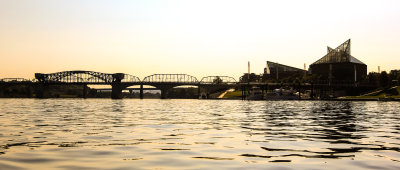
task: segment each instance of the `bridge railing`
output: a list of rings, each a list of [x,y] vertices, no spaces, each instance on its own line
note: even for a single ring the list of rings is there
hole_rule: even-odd
[[[142,82],[147,83],[183,83],[194,84],[198,83],[198,81],[196,77],[190,75],[184,74],[154,74],[144,78]]]
[[[49,74],[35,73],[35,77],[39,82],[54,83],[111,83],[113,80],[113,74],[104,73],[89,71],[83,71],[77,70],[79,71],[68,71],[52,73]]]
[[[141,81],[138,77],[128,74],[124,74],[124,77],[121,81],[121,82],[126,83],[141,83]]]
[[[236,84],[238,83],[235,78],[227,76],[211,76],[203,77],[200,82],[196,77],[186,74],[154,74],[146,77],[142,80],[139,78],[133,75],[122,73],[115,73],[113,74],[109,73],[105,73],[90,71],[76,70],[74,71],[66,71],[47,74],[39,73],[35,73],[35,77],[34,82],[49,83],[84,83],[91,84],[89,83],[98,84],[125,83],[165,83],[186,84],[190,85],[203,84]],[[1,81],[15,81],[17,80],[11,79],[5,79]]]

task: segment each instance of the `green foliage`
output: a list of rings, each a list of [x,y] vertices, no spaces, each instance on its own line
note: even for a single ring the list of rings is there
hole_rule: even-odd
[[[193,99],[198,97],[197,90],[199,89],[191,87],[189,88],[173,88],[168,90],[167,94],[167,98],[176,98],[189,99]]]
[[[389,73],[389,78],[392,80],[398,80],[399,82],[400,78],[400,70],[391,70]]]
[[[288,83],[296,83],[303,82],[304,80],[304,74],[296,73],[292,75],[281,80],[281,82]]]
[[[368,73],[367,77],[367,81],[372,84],[378,84],[379,80],[380,74],[376,72],[371,72],[369,73]]]
[[[261,80],[261,76],[259,75],[254,74],[256,73],[251,73],[250,75],[247,73],[244,74],[244,75],[240,77],[239,81],[243,83],[252,82],[256,82]]]
[[[12,86],[4,86],[0,87],[0,97],[5,97],[20,98],[24,98],[28,97],[28,98],[33,96],[33,92],[32,87],[25,85],[14,85]]]
[[[400,86],[398,86],[394,88],[385,88],[374,93],[370,93],[369,95],[359,96],[349,96],[345,98],[350,99],[371,99],[388,98],[400,98]]]
[[[389,84],[389,77],[386,71],[384,71],[380,74],[379,78],[380,86],[383,87],[387,87]]]

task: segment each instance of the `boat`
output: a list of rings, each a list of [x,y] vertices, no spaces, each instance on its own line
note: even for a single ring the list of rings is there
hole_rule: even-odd
[[[281,89],[276,89],[271,92],[266,93],[265,98],[267,100],[298,100],[299,98],[298,92],[293,91],[295,90],[290,89],[286,89],[280,88]]]
[[[264,95],[262,90],[258,87],[252,87],[249,91],[249,96],[248,94],[247,100],[262,100],[264,99]]]

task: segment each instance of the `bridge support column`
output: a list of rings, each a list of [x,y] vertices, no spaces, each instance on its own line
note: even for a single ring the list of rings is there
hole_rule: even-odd
[[[114,99],[122,99],[122,90],[125,88],[120,84],[112,84],[112,89],[111,98]]]
[[[87,94],[88,88],[87,84],[84,84],[83,86],[83,90],[82,97],[86,99],[87,98]]]
[[[112,89],[111,98],[114,99],[122,99],[122,90],[126,88],[126,87],[121,84],[121,80],[124,78],[124,74],[122,73],[116,73],[114,74],[113,75],[113,81],[111,85],[112,85]]]
[[[160,89],[161,91],[161,99],[166,99],[167,97],[167,93],[168,89]]]
[[[141,84],[140,87],[140,99],[143,99],[144,97],[143,88],[143,84]]]
[[[200,86],[198,86],[197,93],[197,98],[200,99],[201,99],[201,95]]]

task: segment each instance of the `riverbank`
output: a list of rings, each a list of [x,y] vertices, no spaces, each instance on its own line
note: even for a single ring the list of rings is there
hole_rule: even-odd
[[[373,92],[368,93],[363,95],[357,96],[347,96],[336,98],[339,100],[346,100],[357,101],[361,100],[368,101],[400,101],[400,86],[393,86],[395,87],[391,87],[377,90]]]
[[[313,99],[296,99],[299,100],[314,100],[335,101],[400,101],[400,86],[393,86],[395,87],[386,88],[377,90],[363,95],[357,96],[347,96],[335,98],[331,98]],[[242,91],[233,91],[225,93],[225,95],[218,99],[229,100],[242,100]],[[244,92],[247,93],[247,91]]]

